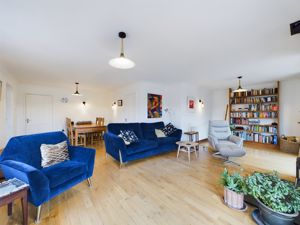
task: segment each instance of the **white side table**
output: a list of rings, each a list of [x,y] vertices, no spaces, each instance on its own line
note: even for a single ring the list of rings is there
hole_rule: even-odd
[[[189,153],[188,154],[188,158],[190,164],[190,153],[193,152],[195,153],[196,159],[197,157],[197,149],[199,145],[199,144],[195,142],[183,141],[179,141],[175,143],[178,145],[177,158],[179,157],[179,154],[181,151]]]

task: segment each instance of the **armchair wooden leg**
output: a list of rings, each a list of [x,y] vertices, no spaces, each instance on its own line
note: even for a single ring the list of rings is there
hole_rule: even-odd
[[[90,178],[87,179],[88,185],[90,187],[92,187],[92,183]]]
[[[37,207],[37,211],[35,223],[37,224],[40,223],[41,209],[42,205],[41,205]]]

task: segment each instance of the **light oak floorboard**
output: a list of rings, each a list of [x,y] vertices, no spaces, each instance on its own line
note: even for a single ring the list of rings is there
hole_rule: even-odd
[[[223,189],[219,184],[219,175],[223,170],[225,166],[221,160],[211,156],[212,152],[200,150],[200,155],[198,159],[191,155],[191,164],[188,163],[187,154],[181,153],[177,161],[176,156],[176,151],[131,163],[120,169],[118,163],[110,157],[105,160],[105,149],[102,143],[93,147],[97,149],[94,173],[92,180],[92,188],[88,187],[87,182],[83,182],[43,205],[41,225],[153,225],[191,225],[230,224],[234,225],[255,224],[252,220],[250,215],[253,209],[251,205],[246,212],[241,212],[230,209],[222,203]],[[246,147],[248,153],[245,157],[235,160],[242,165],[241,167],[226,165],[228,169],[238,171],[243,169],[243,173],[249,173],[255,170],[267,171],[272,170],[277,170],[282,173],[284,178],[293,180],[296,156],[279,152],[278,150],[259,149],[251,147]],[[15,201],[13,215],[10,219],[6,214],[7,207],[0,207],[0,225],[13,225],[22,223],[21,204]],[[29,210],[29,223],[34,225],[35,208],[30,205]]]

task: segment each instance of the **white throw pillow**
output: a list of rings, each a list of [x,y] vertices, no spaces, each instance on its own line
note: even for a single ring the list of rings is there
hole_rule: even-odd
[[[64,161],[69,160],[68,146],[66,141],[63,141],[63,142],[56,144],[42,144],[41,147],[40,147],[42,160],[41,165],[43,168],[51,166]]]
[[[130,145],[131,143],[127,141],[123,138],[122,134],[117,135],[124,140],[122,141],[124,141],[125,145]]]
[[[166,136],[163,131],[159,129],[155,129],[155,133],[158,138],[166,137]]]

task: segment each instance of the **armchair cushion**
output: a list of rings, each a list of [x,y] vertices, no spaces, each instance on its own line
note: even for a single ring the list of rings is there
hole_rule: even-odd
[[[82,175],[87,172],[86,171],[86,167],[85,163],[73,161],[66,161],[59,163],[49,167],[43,168],[42,171],[47,177],[49,179],[50,187],[50,188],[54,188],[78,176]]]

